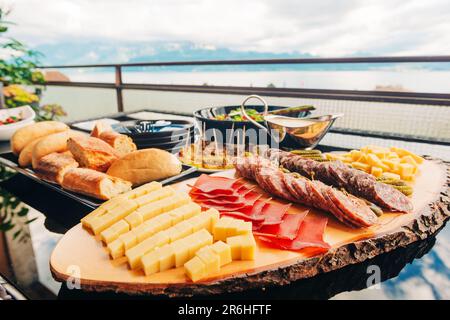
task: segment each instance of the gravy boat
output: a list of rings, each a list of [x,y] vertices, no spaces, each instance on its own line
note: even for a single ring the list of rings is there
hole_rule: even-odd
[[[250,122],[259,128],[266,131],[275,141],[279,143],[286,139],[288,136],[298,144],[300,148],[309,149],[314,148],[321,140],[328,131],[335,121],[337,119],[343,116],[343,113],[335,114],[323,115],[305,118],[296,118],[279,115],[274,115],[268,114],[268,105],[262,97],[255,95],[250,95],[245,99],[241,105],[241,112]],[[260,101],[264,104],[264,111],[263,116],[265,125],[262,125],[251,118],[245,111],[245,104],[252,99],[256,99]]]

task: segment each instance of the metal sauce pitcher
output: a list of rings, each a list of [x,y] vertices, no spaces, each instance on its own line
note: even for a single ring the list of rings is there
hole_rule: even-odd
[[[257,95],[251,95],[245,98],[240,107],[242,113],[245,118],[257,127],[267,132],[276,142],[280,143],[288,136],[292,138],[301,147],[307,149],[311,149],[316,146],[328,131],[336,119],[342,117],[343,113],[337,114],[324,115],[305,118],[297,118],[278,115],[272,115],[268,113],[268,104],[263,98]],[[263,103],[264,107],[263,117],[264,119],[264,125],[261,124],[252,119],[246,112],[245,105],[250,99],[256,99]]]

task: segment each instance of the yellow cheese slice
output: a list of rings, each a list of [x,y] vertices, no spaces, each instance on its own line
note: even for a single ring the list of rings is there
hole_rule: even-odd
[[[186,275],[194,282],[195,282],[203,278],[207,275],[206,265],[198,256],[194,257],[190,260],[184,265]]]
[[[221,240],[224,241],[226,240],[228,231],[228,226],[233,223],[234,219],[230,217],[224,217],[219,219],[217,223],[215,225],[213,231],[214,240],[217,241]]]
[[[92,231],[97,235],[104,230],[109,227],[113,224],[122,219],[133,211],[137,208],[137,204],[132,200],[124,200],[121,204],[105,214],[101,216],[93,218],[91,223]]]
[[[217,241],[219,242],[216,242],[210,246],[209,247],[219,256],[220,262],[220,266],[226,265],[232,261],[231,251],[231,247],[227,244],[221,241]]]
[[[194,236],[188,240],[190,241],[189,245],[189,259],[191,259],[195,255],[197,251],[207,245],[209,245],[213,243],[213,238],[211,234],[205,229],[202,229],[192,235]]]

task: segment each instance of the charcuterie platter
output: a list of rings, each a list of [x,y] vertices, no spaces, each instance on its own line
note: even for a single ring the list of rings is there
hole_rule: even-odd
[[[236,163],[235,169],[181,182],[165,189],[154,184],[135,189],[128,196],[131,210],[119,217],[117,207],[104,207],[86,217],[65,235],[54,250],[50,262],[53,275],[59,281],[80,279],[82,289],[90,291],[114,291],[132,294],[183,296],[218,294],[285,284],[357,263],[427,237],[441,228],[450,215],[449,167],[441,161],[429,157],[420,164],[420,174],[415,177],[414,192],[408,199],[364,175],[359,178],[372,193],[354,190],[360,197],[371,198],[374,203],[397,207],[396,212],[383,209],[383,214],[374,216],[358,198],[339,189],[330,182],[331,186],[323,184],[323,176],[316,175],[317,180],[291,174],[254,157]],[[328,198],[306,198],[281,186],[277,182],[297,184],[291,179],[305,181],[306,190],[317,188]],[[295,172],[303,159],[290,159],[284,166]],[[169,217],[168,226],[149,232],[152,227],[165,222],[164,217]],[[182,236],[178,232],[190,221],[191,230]],[[260,211],[254,209],[262,200],[264,205]],[[264,171],[270,171],[261,179],[258,174]],[[281,165],[287,160],[278,154]],[[130,235],[136,240],[130,245]],[[108,220],[114,213],[117,219]],[[340,173],[352,172],[344,168]],[[331,161],[325,166],[335,166]],[[203,209],[196,211],[197,204]],[[232,191],[227,192],[227,183]]]

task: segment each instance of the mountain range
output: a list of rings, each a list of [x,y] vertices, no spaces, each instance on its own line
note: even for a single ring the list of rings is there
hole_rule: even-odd
[[[86,42],[74,41],[69,41],[63,42],[42,44],[32,49],[40,51],[44,55],[41,61],[42,65],[63,65],[119,63],[173,61],[218,60],[247,59],[269,59],[292,58],[314,58],[311,54],[298,51],[281,53],[248,51],[239,51],[227,48],[219,48],[208,45],[200,45],[188,42],[165,42],[133,43],[125,42],[121,43],[99,42],[90,41]],[[206,66],[157,67],[161,70],[169,69],[179,71],[228,71],[239,70],[254,71],[263,70],[267,71],[279,70],[363,70],[393,68],[404,68],[406,65],[396,64],[371,64],[362,63],[358,64],[345,64],[267,65]],[[450,63],[436,63],[434,64],[409,64],[407,68],[424,68],[434,70],[450,70]],[[133,71],[145,71],[145,68],[133,68]]]

